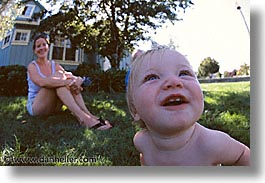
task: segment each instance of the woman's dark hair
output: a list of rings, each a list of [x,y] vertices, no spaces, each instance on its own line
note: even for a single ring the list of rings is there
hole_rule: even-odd
[[[33,48],[34,51],[35,49],[36,44],[35,46],[35,44],[37,40],[41,38],[45,39],[48,45],[50,44],[49,37],[47,34],[41,33],[42,34],[37,34],[34,39]]]

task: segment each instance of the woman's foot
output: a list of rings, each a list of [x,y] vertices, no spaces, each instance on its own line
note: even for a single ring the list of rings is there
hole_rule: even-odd
[[[98,123],[89,128],[91,129],[106,130],[112,128],[112,126],[109,122],[105,120],[100,117],[101,118],[96,119],[98,120]]]
[[[80,124],[86,127],[87,128],[101,130],[106,130],[112,128],[112,125],[107,121],[101,118],[96,119],[98,118],[91,117],[87,115],[86,119],[79,119]]]

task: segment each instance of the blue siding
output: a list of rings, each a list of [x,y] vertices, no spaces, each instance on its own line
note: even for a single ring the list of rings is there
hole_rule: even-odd
[[[18,45],[13,45],[11,49],[10,56],[9,60],[10,60],[9,66],[10,65],[12,65],[17,64],[27,66],[31,60],[32,61],[34,58],[34,53],[32,49],[32,44],[31,42],[28,46]]]
[[[10,46],[7,47],[3,49],[1,47],[0,50],[1,48],[0,53],[0,66],[2,66],[9,65],[8,60],[9,60],[10,50]]]
[[[15,64],[27,66],[29,63],[31,61],[36,58],[36,57],[32,49],[33,43],[33,41],[31,41],[27,44],[29,45],[12,45],[12,41],[9,46],[2,49],[0,46],[0,66],[11,65],[15,65]],[[2,43],[0,43],[1,47],[2,45]],[[14,39],[12,38],[11,38],[12,40]],[[12,37],[14,36],[13,34]]]
[[[33,43],[31,40],[28,44],[29,45],[12,45],[13,37],[15,33],[16,28],[19,28],[21,24],[15,24],[11,35],[11,41],[9,44],[9,46],[3,49],[2,48],[2,44],[3,40],[0,41],[0,66],[11,65],[17,64],[27,66],[30,62],[36,58],[36,57],[32,49]],[[41,10],[46,9],[37,1],[28,1],[27,4],[35,5],[34,12],[33,14],[36,13],[40,12]],[[28,22],[29,20],[29,18],[17,17],[16,20]],[[29,30],[33,28],[31,26],[31,28],[30,29],[29,27],[25,29]]]

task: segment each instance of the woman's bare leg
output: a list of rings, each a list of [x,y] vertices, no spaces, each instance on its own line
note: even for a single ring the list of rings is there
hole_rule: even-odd
[[[75,95],[73,95],[74,98],[76,102],[83,111],[87,114],[93,118],[98,120],[99,118],[90,113],[90,112],[87,108],[85,104],[82,96],[80,92],[79,94]],[[109,122],[109,121],[104,120],[106,125],[110,127],[108,128],[112,127],[110,123]]]
[[[82,96],[81,93],[77,94],[71,93],[75,100],[78,106],[86,113],[92,117],[97,118],[91,114],[87,108],[85,104]],[[53,75],[54,77],[58,77],[62,79],[66,79],[67,78],[63,73],[59,72],[55,72]]]
[[[34,100],[33,104],[32,105],[33,115],[48,115],[53,113],[59,108],[55,107],[57,104],[59,99],[58,98],[56,92],[56,90],[54,89],[41,88]]]
[[[95,118],[97,118],[97,117],[91,114],[87,108],[85,104],[82,96],[80,92],[79,94],[75,95],[74,93],[73,96],[76,102],[83,111],[89,115]]]
[[[38,94],[34,100],[33,107],[32,105],[34,115],[48,115],[53,113],[58,110],[58,104],[61,103],[65,104],[69,109],[77,117],[79,121],[83,122],[85,126],[89,128],[94,125],[99,123],[98,118],[90,113],[85,105],[85,104],[82,96],[80,92],[78,95],[72,94],[70,90],[68,88],[64,87],[60,87],[55,89],[41,88]],[[108,129],[112,126],[106,120],[106,125],[100,127],[97,129],[102,130]],[[65,79],[65,77],[62,73],[56,72],[53,76]]]
[[[90,113],[85,106],[83,99],[81,101],[81,93],[79,97],[74,97],[72,93],[65,87],[59,87],[61,88],[57,88],[56,91],[57,95],[64,104],[68,107],[70,111],[74,113],[74,114],[79,120],[85,124],[85,126],[89,128],[95,125],[100,122],[92,115],[90,115]],[[107,125],[102,126],[97,129],[104,130],[110,128],[111,126],[107,124]],[[75,98],[78,98],[78,100],[80,100],[78,104]],[[86,109],[89,114],[85,113],[87,112],[82,110],[84,109],[85,111]],[[82,108],[80,106],[81,104]]]

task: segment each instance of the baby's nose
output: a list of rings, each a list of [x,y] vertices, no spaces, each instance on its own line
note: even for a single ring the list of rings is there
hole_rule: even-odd
[[[176,76],[171,76],[167,78],[166,79],[163,85],[163,89],[179,88],[182,88],[183,87],[183,83],[181,79]]]

